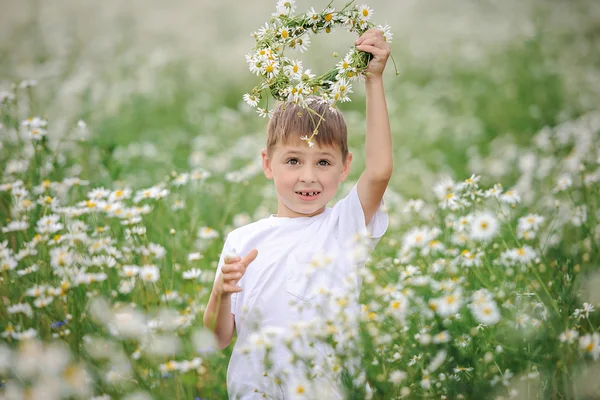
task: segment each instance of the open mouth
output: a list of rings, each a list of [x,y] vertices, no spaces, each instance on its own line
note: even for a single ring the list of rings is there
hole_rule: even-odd
[[[317,191],[310,191],[306,192],[295,192],[301,199],[306,200],[312,200],[316,198],[321,192]]]

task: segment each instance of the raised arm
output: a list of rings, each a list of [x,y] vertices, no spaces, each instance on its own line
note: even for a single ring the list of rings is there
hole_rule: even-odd
[[[358,194],[365,217],[365,224],[368,225],[379,206],[393,171],[393,154],[389,119],[384,90],[382,73],[390,53],[390,48],[380,31],[376,29],[370,29],[361,36],[356,42],[358,49],[372,54],[373,56],[366,71],[367,75],[365,80],[366,92],[366,133],[365,146],[366,156],[365,169],[358,182],[357,187]]]

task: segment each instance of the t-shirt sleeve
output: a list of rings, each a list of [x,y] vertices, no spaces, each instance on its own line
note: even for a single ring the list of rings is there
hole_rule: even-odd
[[[367,226],[365,224],[365,218],[358,194],[357,189],[357,185],[355,184],[348,195],[343,199],[338,202],[334,208],[337,208],[339,224],[339,237],[344,245],[358,234],[368,231],[371,242],[371,251],[386,231],[388,226],[388,216],[385,210],[383,199]]]
[[[225,256],[230,255],[236,254],[234,245],[233,244],[233,238],[229,235],[228,235],[223,246],[218,264],[217,269],[215,276],[215,284],[218,278],[220,280],[221,270],[224,263]],[[233,293],[231,296],[231,310],[232,314],[234,314],[236,299],[237,301],[237,293]]]

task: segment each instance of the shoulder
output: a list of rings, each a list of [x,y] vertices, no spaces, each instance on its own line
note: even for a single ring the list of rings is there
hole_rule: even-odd
[[[358,200],[357,187],[356,183],[350,184],[349,183],[344,185],[342,193],[346,193],[333,205],[332,210],[334,213],[338,213],[347,207],[351,207],[356,200]]]

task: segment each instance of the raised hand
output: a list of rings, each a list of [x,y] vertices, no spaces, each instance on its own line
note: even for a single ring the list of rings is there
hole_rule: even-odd
[[[220,290],[221,295],[228,295],[242,291],[241,287],[237,286],[238,281],[242,278],[249,264],[254,261],[258,254],[258,250],[253,249],[243,258],[236,256],[226,256],[221,270],[222,274],[222,282]]]
[[[359,37],[355,42],[355,44],[358,50],[370,53],[374,56],[370,61],[366,72],[375,75],[382,75],[388,58],[390,54],[391,50],[389,45],[386,41],[381,31],[373,28],[368,30]]]

